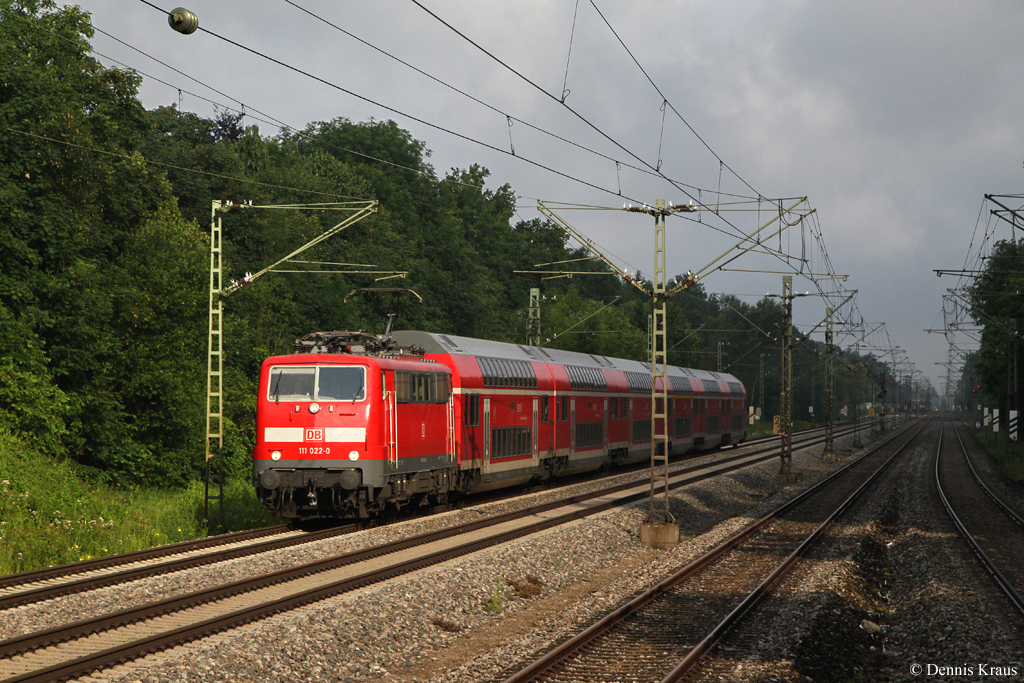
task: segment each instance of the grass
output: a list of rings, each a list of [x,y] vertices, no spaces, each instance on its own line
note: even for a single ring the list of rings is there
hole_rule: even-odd
[[[1002,430],[998,433],[993,433],[991,425],[978,428],[973,425],[982,423],[983,418],[981,413],[976,411],[969,411],[963,418],[964,423],[969,425],[968,429],[983,446],[993,459],[1009,478],[1017,482],[1024,482],[1024,442],[1007,442],[1006,427],[1005,423],[1000,426]]]
[[[203,485],[198,481],[184,489],[122,489],[85,481],[78,476],[72,463],[40,454],[15,435],[0,430],[0,575],[74,562],[206,536],[207,530],[203,512]],[[229,481],[225,488],[226,521],[229,530],[254,528],[277,523],[259,507],[248,481]]]

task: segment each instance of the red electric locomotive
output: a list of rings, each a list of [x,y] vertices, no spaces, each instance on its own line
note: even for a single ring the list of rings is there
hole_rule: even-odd
[[[450,494],[486,490],[647,459],[651,448],[652,390],[649,364],[600,356],[406,330],[383,338],[360,332],[319,332],[296,341],[296,354],[269,358],[262,365],[257,413],[257,439],[254,455],[254,485],[265,507],[281,517],[366,517],[390,507],[446,501]],[[733,375],[669,366],[668,419],[670,451],[676,453],[740,442],[746,438],[746,391]]]

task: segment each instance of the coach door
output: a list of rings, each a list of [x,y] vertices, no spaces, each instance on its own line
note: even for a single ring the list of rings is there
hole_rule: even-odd
[[[453,463],[456,461],[456,430],[455,415],[454,392],[450,392],[447,407],[448,430],[446,447],[449,457],[449,461]]]
[[[570,430],[569,428],[570,436],[570,456],[574,455],[576,451],[576,426],[575,403],[575,398],[570,398]]]
[[[602,446],[603,450],[607,451],[609,446],[608,432],[609,430],[609,399],[605,398],[603,401],[603,415],[602,419],[603,423]]]
[[[633,399],[631,398],[627,401],[630,405],[630,442],[627,448],[633,445]]]
[[[539,398],[533,398],[533,417],[532,440],[532,458],[537,461],[539,453],[538,443],[539,437]]]
[[[483,445],[484,461],[485,467],[490,463],[491,449],[491,421],[490,398],[483,398]]]

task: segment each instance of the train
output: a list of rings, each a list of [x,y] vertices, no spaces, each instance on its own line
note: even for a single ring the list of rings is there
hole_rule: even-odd
[[[419,331],[388,331],[384,336],[360,331],[315,332],[295,341],[293,354],[269,357],[261,366],[253,464],[253,485],[263,506],[275,516],[292,519],[329,518],[363,519],[408,506],[442,505],[455,496],[507,487],[526,486],[555,477],[617,467],[651,458],[653,394],[651,364],[603,356]],[[669,455],[739,444],[746,439],[747,394],[742,382],[728,373],[667,366]]]

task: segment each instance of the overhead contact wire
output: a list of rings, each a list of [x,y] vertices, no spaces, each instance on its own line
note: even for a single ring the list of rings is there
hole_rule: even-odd
[[[760,193],[726,163],[700,135],[667,99],[665,95],[626,45],[596,4],[594,0],[590,0],[591,4],[617,40],[646,78],[675,114],[712,155],[739,180],[754,193],[760,197]]]
[[[240,105],[241,109],[219,102],[182,88],[98,51],[90,46],[90,52],[104,59],[140,74],[151,80],[176,90],[180,98],[183,93],[195,98],[228,110],[243,114],[258,121],[289,131],[309,141],[387,165],[426,176],[431,175],[422,169],[416,169],[333,144],[326,144],[310,136],[303,131],[290,125],[271,115],[250,106],[248,111],[244,110],[245,104],[228,94],[224,93],[180,70],[98,28],[93,23],[92,28],[100,33],[196,83],[213,91]],[[49,33],[67,42],[73,41],[45,27],[40,26],[1,7],[0,12],[25,20],[35,29]],[[485,186],[460,181],[445,176],[438,181],[480,189]],[[178,170],[191,171],[199,173],[204,172],[182,167],[174,167]]]
[[[497,107],[431,74],[362,38],[310,10],[299,5],[291,0],[283,0],[288,4],[364,45],[427,78],[506,118],[559,141],[606,160],[615,163],[617,168],[620,164],[636,171],[657,177],[661,177],[659,173],[619,160],[512,115]],[[693,190],[701,189],[677,180],[670,181]],[[722,193],[726,196],[745,199],[753,199],[745,195]],[[568,69],[567,60],[566,77]]]
[[[511,154],[511,152],[437,124],[435,124],[362,95],[294,66],[203,27],[199,27],[199,30],[252,54],[332,88],[397,115],[493,151],[508,156],[512,156],[538,168],[605,193],[618,196],[617,192],[571,175],[524,156]],[[144,4],[166,15],[167,11],[146,0],[138,0]],[[634,202],[639,200],[626,197]]]
[[[411,2],[456,34],[525,82],[546,96],[559,103],[590,128],[638,162],[645,166],[688,197],[697,200],[685,187],[671,179],[637,155],[563,101],[505,62],[426,7],[418,0],[411,0]],[[732,236],[747,237],[739,228],[726,218],[720,216],[721,220],[736,233]],[[145,2],[148,0],[139,0]]]

